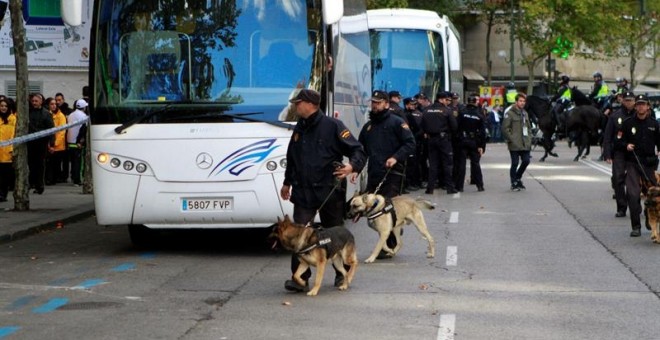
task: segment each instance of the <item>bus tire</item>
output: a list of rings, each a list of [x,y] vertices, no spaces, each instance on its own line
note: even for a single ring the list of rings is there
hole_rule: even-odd
[[[143,225],[136,224],[128,225],[128,230],[130,239],[133,245],[140,248],[143,247],[147,247],[153,244],[156,232],[152,230]]]

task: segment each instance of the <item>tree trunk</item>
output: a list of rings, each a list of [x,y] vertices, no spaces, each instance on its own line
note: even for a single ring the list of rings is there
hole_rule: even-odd
[[[16,80],[16,100],[17,112],[16,137],[19,137],[28,134],[29,115],[28,102],[28,73],[27,56],[25,46],[26,36],[23,18],[22,5],[22,0],[10,0],[11,28],[12,32],[13,44],[15,52]],[[27,158],[27,146],[24,142],[23,144],[14,145],[13,152],[13,164],[15,171],[15,187],[13,195],[14,199],[14,209],[17,211],[25,211],[30,209],[29,188],[29,172]]]

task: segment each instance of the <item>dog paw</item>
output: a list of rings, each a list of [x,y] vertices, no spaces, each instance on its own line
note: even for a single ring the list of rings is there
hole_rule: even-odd
[[[318,294],[318,290],[315,290],[314,289],[310,290],[307,294],[307,296],[316,296]]]
[[[434,258],[434,254],[432,253],[427,253],[427,258]]]
[[[340,286],[337,288],[341,291],[344,291],[348,289],[348,285],[346,284],[344,284]]]
[[[375,257],[371,257],[367,258],[364,262],[365,263],[373,263],[375,261]]]

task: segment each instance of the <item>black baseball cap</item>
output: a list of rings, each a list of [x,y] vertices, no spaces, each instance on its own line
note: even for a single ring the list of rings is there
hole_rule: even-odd
[[[375,102],[388,101],[389,101],[389,97],[387,93],[384,91],[378,90],[374,90],[371,97],[371,101]]]
[[[408,98],[403,99],[404,106],[405,105],[407,105],[411,103],[415,104],[416,103],[416,99],[408,97]]]
[[[451,92],[452,98],[454,99],[458,99],[460,98],[457,92]]]
[[[444,91],[442,91],[437,94],[438,99],[449,98],[453,97],[452,96],[450,92]]]
[[[641,102],[649,104],[649,100],[647,96],[642,94],[635,96],[635,102],[637,103],[641,103]]]
[[[626,99],[630,98],[633,99],[635,98],[635,94],[631,91],[627,91],[623,93],[623,98]]]
[[[321,104],[320,103],[320,94],[317,92],[313,90],[309,89],[301,89],[295,97],[288,101],[294,103],[296,103],[302,101],[308,102],[317,105]]]
[[[421,93],[417,94],[413,97],[415,100],[424,99],[428,99],[428,98],[424,93]]]

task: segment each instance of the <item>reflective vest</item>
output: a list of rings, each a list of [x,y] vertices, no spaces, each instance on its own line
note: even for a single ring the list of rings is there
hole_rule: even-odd
[[[605,97],[609,95],[609,89],[606,83],[604,81],[600,84],[602,84],[595,98],[601,98]]]
[[[0,141],[4,141],[12,139],[15,137],[15,133],[16,117],[13,113],[8,116],[8,123],[4,123],[4,122],[0,117]],[[12,163],[12,159],[13,145],[7,145],[9,146],[0,147],[0,163]]]
[[[568,86],[565,91],[564,91],[560,97],[560,99],[567,101],[571,101],[572,97],[572,93],[570,88]]]

